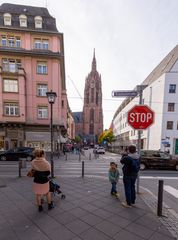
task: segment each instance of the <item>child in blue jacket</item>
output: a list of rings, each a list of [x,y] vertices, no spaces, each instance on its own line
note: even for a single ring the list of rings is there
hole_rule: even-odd
[[[117,168],[117,164],[114,162],[110,162],[110,168],[108,174],[109,178],[109,182],[110,181],[112,186],[111,191],[111,195],[113,195],[117,196],[117,188],[116,186],[118,182],[119,178],[119,172]]]

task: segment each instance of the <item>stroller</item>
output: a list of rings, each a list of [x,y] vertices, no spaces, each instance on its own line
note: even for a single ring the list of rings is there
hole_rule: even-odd
[[[67,197],[63,194],[62,193],[61,189],[60,191],[60,186],[54,179],[50,179],[49,183],[50,187],[50,192],[52,192],[54,196],[57,194],[61,194],[61,199],[65,199]]]

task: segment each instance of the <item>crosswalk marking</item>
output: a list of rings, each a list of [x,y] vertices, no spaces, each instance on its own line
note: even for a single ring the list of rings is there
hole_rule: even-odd
[[[164,188],[164,190],[168,192],[168,193],[172,195],[176,198],[178,198],[178,190],[173,187],[169,186],[170,185],[165,185]]]

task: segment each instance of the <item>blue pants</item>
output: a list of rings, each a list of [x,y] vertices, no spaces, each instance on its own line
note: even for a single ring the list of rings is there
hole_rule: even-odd
[[[136,195],[135,188],[135,184],[137,177],[138,176],[124,176],[123,179],[124,187],[125,191],[126,201],[128,205],[135,204]]]
[[[110,183],[112,184],[111,193],[117,193],[116,186],[117,183],[115,182]]]

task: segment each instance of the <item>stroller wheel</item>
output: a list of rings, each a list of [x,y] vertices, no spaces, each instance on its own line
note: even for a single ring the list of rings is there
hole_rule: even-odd
[[[63,193],[61,196],[61,199],[65,199],[66,197]]]

